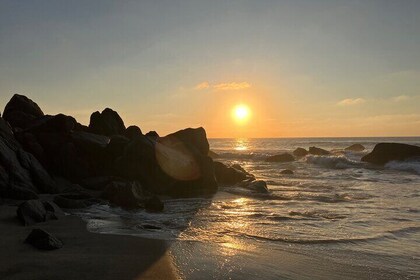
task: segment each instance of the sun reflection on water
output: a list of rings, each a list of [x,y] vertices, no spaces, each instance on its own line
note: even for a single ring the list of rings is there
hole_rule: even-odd
[[[240,138],[235,140],[237,141],[234,144],[234,150],[239,151],[245,151],[249,149],[249,146],[248,139],[244,139]]]

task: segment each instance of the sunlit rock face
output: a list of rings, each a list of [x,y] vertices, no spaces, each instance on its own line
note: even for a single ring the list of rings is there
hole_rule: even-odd
[[[198,163],[195,157],[192,152],[188,149],[184,143],[174,136],[170,136],[158,139],[155,146],[157,163],[167,175],[176,180],[186,181],[199,179],[201,176],[201,171]]]
[[[208,156],[209,150],[209,144],[207,140],[206,133],[202,127],[196,129],[188,128],[158,139],[156,146],[156,157],[159,167],[171,178],[175,180],[171,188],[168,189],[168,194],[175,196],[190,196],[200,194],[210,194],[217,191],[217,185],[214,173],[213,160]]]

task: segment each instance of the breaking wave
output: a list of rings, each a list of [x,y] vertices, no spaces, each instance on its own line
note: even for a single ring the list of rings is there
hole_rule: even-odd
[[[366,165],[365,163],[349,159],[344,156],[307,156],[306,159],[307,163],[318,165],[329,168],[336,169],[358,168],[362,168]]]
[[[401,171],[405,171],[418,174],[420,175],[420,161],[418,160],[416,161],[392,161],[386,164],[385,167],[389,169]]]

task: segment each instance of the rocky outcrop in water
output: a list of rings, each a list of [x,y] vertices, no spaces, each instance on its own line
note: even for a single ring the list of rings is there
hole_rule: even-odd
[[[309,150],[309,154],[315,155],[319,155],[321,156],[326,155],[330,155],[330,152],[326,150],[316,147],[310,147]]]
[[[346,148],[345,147],[345,151],[349,151],[360,152],[365,150],[365,147],[363,145],[359,144],[354,144],[350,146]]]
[[[305,149],[300,147],[297,148],[293,151],[293,155],[296,157],[303,157],[307,155],[308,154],[310,153]]]
[[[372,152],[366,155],[362,159],[362,161],[371,163],[379,165],[383,165],[391,161],[402,161],[413,158],[420,157],[420,147],[412,145],[397,143],[378,143],[374,148]]]

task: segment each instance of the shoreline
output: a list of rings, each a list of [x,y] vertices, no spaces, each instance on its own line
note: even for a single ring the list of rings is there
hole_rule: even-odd
[[[16,206],[4,203],[0,208],[0,279],[9,279],[110,279],[180,279],[169,253],[169,245],[168,241],[130,236],[90,233],[87,229],[85,221],[73,215],[67,215],[59,219],[28,226],[21,225],[16,216]],[[40,251],[23,242],[33,228],[42,228],[62,240],[64,244],[63,248],[51,251]]]

